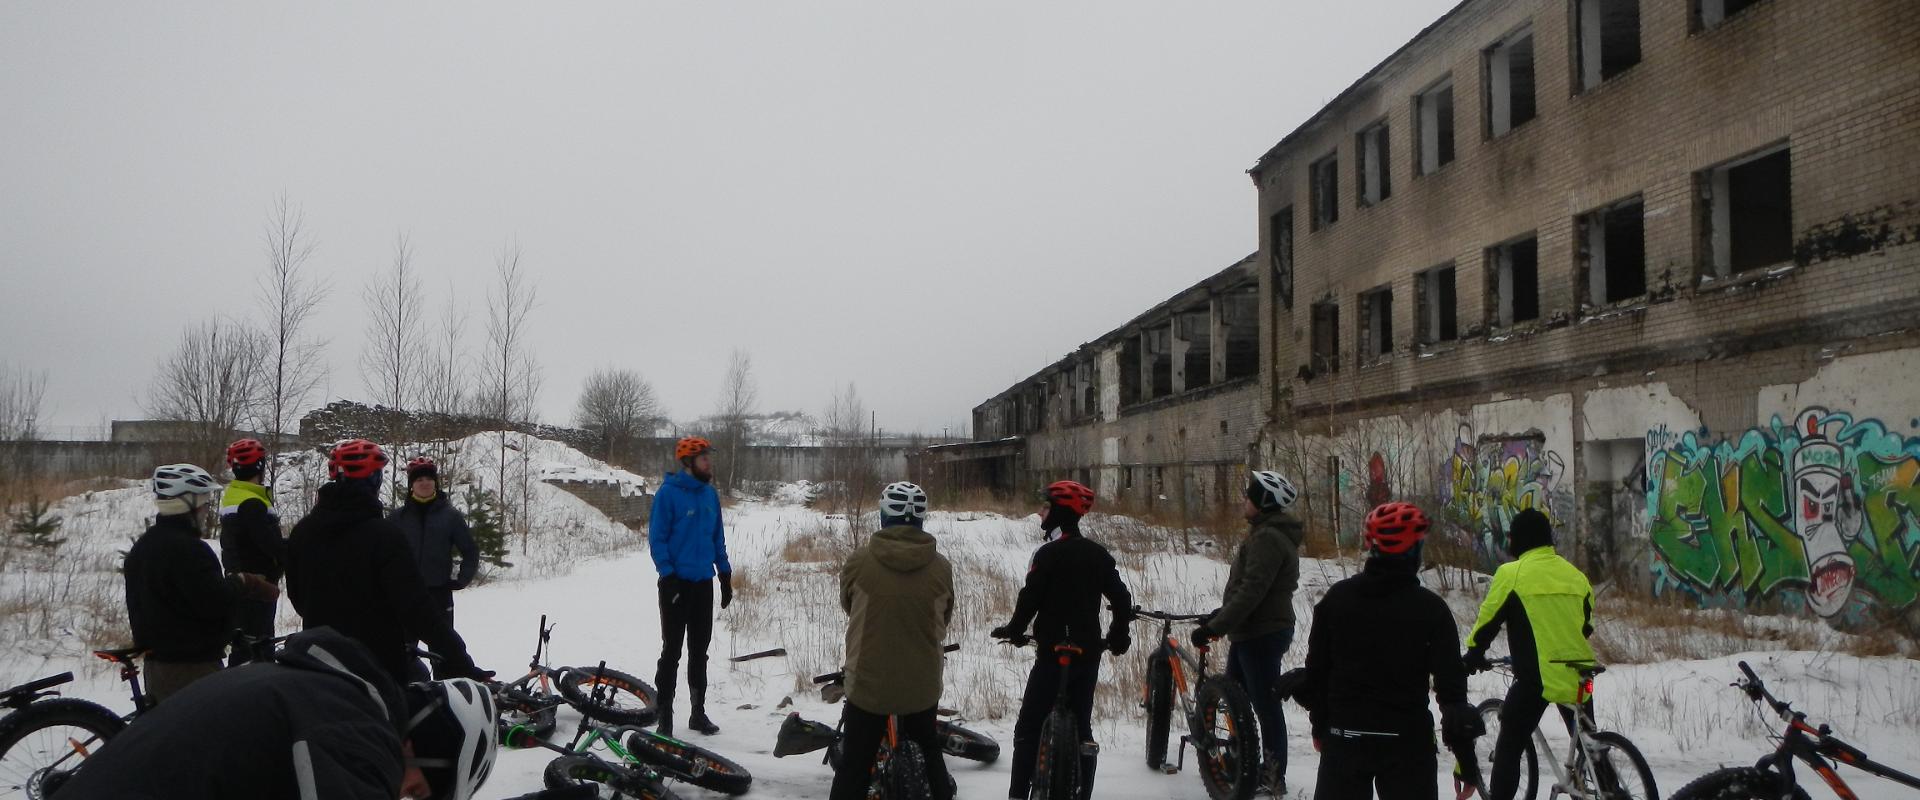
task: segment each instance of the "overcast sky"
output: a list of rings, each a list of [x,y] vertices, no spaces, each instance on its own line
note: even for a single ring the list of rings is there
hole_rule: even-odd
[[[49,373],[46,423],[72,426],[140,416],[143,388],[186,324],[223,314],[253,320],[263,221],[278,193],[303,206],[332,295],[314,324],[333,365],[319,400],[368,397],[357,363],[366,324],[359,290],[388,261],[396,233],[410,234],[436,316],[449,291],[469,307],[476,338],[494,256],[515,239],[540,292],[530,335],[545,378],[540,408],[547,421],[568,421],[582,380],[598,364],[634,368],[651,381],[676,419],[712,411],[731,348],[753,354],[764,409],[823,410],[835,386],[853,381],[888,430],[958,428],[976,403],[1258,247],[1255,194],[1244,170],[1272,144],[1453,4],[1453,0],[1202,2],[822,2],[282,4],[5,2],[0,19],[0,361]]]

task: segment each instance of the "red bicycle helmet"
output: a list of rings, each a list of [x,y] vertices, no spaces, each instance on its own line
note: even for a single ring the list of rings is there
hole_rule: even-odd
[[[1092,510],[1095,497],[1094,491],[1082,484],[1068,479],[1050,484],[1046,489],[1046,496],[1049,502],[1084,516]]]
[[[1366,516],[1364,536],[1366,546],[1370,551],[1391,555],[1405,554],[1425,538],[1430,524],[1424,512],[1412,503],[1402,502],[1389,502],[1375,508]]]
[[[329,475],[334,478],[362,479],[378,475],[388,463],[388,457],[378,445],[366,439],[351,439],[339,443],[332,450],[329,461]]]
[[[267,454],[265,446],[259,440],[249,438],[236,441],[229,445],[226,451],[226,462],[229,467],[250,467],[260,464]]]
[[[424,475],[438,478],[436,462],[432,458],[425,456],[412,458],[406,465],[405,470],[409,483]]]
[[[675,449],[675,456],[676,460],[684,459],[697,456],[712,449],[711,443],[705,438],[694,436],[689,436],[679,440]]]

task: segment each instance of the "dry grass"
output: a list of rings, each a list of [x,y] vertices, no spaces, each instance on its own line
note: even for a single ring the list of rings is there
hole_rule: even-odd
[[[1598,595],[1595,616],[1604,623],[1596,626],[1593,642],[1597,657],[1608,663],[1641,663],[1722,657],[1730,653],[1759,650],[1791,650],[1846,654],[1864,657],[1899,656],[1909,658],[1920,657],[1920,645],[1885,626],[1862,634],[1844,633],[1812,619],[1756,615],[1733,609],[1699,609],[1686,600],[1670,596],[1657,599],[1638,597],[1619,591],[1603,591]]]

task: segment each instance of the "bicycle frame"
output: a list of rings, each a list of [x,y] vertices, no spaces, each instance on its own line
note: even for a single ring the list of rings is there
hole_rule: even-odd
[[[1595,782],[1589,779],[1591,772],[1609,747],[1592,736],[1595,732],[1584,706],[1594,695],[1594,683],[1592,675],[1584,675],[1578,691],[1579,704],[1555,703],[1563,718],[1569,721],[1570,746],[1569,751],[1569,763],[1563,764],[1548,741],[1542,725],[1536,725],[1533,731],[1533,744],[1538,757],[1543,758],[1551,769],[1555,778],[1555,789],[1579,800],[1603,800],[1590,790]],[[1512,678],[1510,659],[1504,658],[1492,662],[1504,674]],[[1585,765],[1580,776],[1573,773],[1573,761]]]
[[[1760,759],[1756,766],[1760,769],[1777,771],[1783,790],[1796,784],[1793,761],[1804,761],[1841,800],[1857,800],[1857,795],[1837,772],[1835,763],[1844,764],[1914,789],[1920,789],[1920,778],[1874,761],[1865,753],[1833,736],[1830,725],[1822,724],[1816,728],[1807,722],[1805,713],[1793,711],[1790,705],[1773,697],[1746,663],[1741,661],[1738,666],[1750,681],[1744,685],[1735,683],[1754,701],[1768,706],[1788,724],[1776,751]]]

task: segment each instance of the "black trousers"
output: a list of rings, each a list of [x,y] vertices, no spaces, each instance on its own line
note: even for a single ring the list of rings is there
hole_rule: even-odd
[[[261,601],[243,597],[235,603],[234,627],[241,633],[233,639],[228,660],[228,666],[236,666],[252,661],[252,653],[246,637],[268,639],[275,635],[275,619],[277,612],[277,600]]]
[[[841,755],[828,800],[864,800],[872,783],[872,773],[878,749],[886,734],[888,716],[869,712],[859,708],[849,701],[843,707]],[[951,779],[945,763],[937,731],[937,707],[899,717],[898,732],[901,739],[917,742],[925,758],[926,770],[931,796],[934,800],[952,800]]]
[[[662,653],[658,661],[655,683],[659,693],[659,703],[663,706],[671,704],[675,696],[682,649],[685,648],[687,681],[693,708],[703,708],[706,692],[708,651],[713,629],[713,583],[711,579],[706,581],[673,581],[658,591],[663,643]]]
[[[1061,667],[1050,645],[1041,646],[1027,683],[1015,729],[1009,797],[1027,798],[1031,786],[1041,728],[1055,701],[1061,677]],[[1093,742],[1091,715],[1102,650],[1089,647],[1084,654],[1074,657],[1068,677],[1068,696],[1082,741]],[[1087,756],[1082,759],[1083,797],[1091,797],[1097,757]]]
[[[427,592],[435,608],[440,609],[449,631],[454,628],[454,614],[453,591],[449,586],[427,587]],[[428,668],[412,651],[421,647],[421,643],[417,640],[409,643],[409,650],[406,655],[408,679],[412,681],[427,681],[435,671]],[[446,655],[427,647],[427,651],[444,657]]]
[[[1500,733],[1494,744],[1493,759],[1487,787],[1490,800],[1513,800],[1518,790],[1522,755],[1547,708],[1552,704],[1543,699],[1540,685],[1516,682],[1510,689],[1502,704],[1500,715]],[[1573,723],[1572,712],[1561,706],[1560,711],[1563,721],[1571,732]],[[1592,720],[1592,707],[1590,702],[1584,706],[1583,719]]]
[[[1347,738],[1340,735],[1326,735],[1322,741],[1314,800],[1366,800],[1377,795],[1380,800],[1438,800],[1437,755],[1433,739],[1404,736],[1366,736]]]

